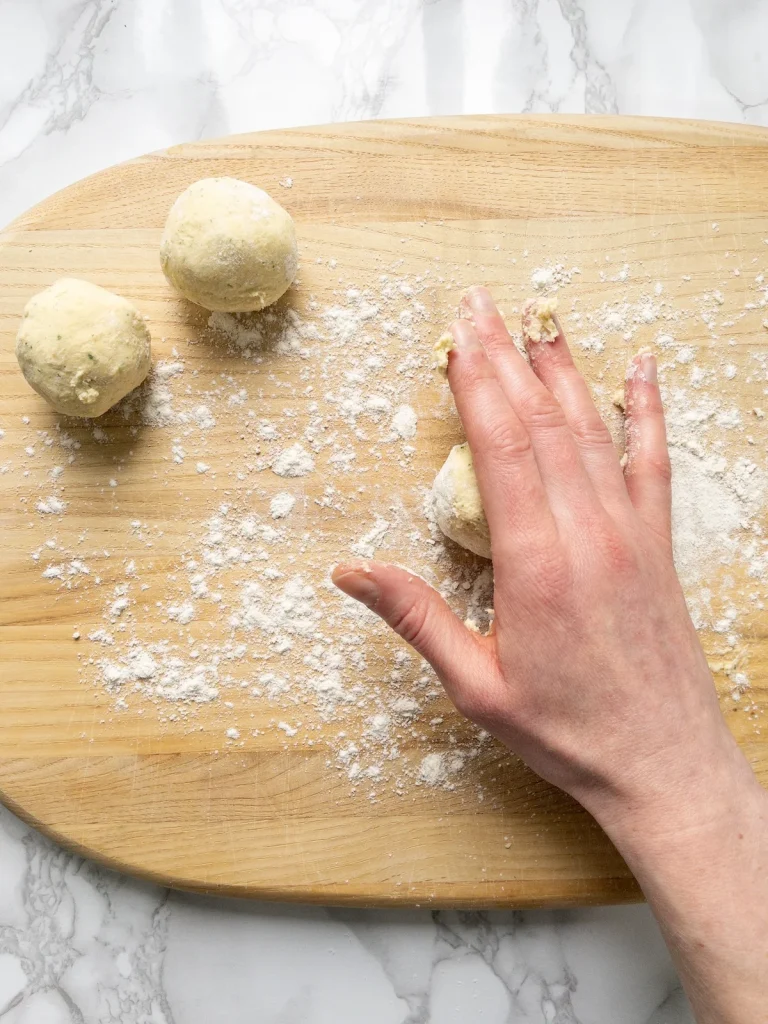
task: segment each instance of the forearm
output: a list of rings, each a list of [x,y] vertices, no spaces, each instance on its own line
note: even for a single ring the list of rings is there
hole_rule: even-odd
[[[745,761],[740,766],[730,765],[716,777],[709,773],[702,775],[700,791],[679,792],[667,805],[610,820],[606,828],[638,880],[660,924],[696,1015],[697,1024],[760,1024],[768,1021],[768,795],[759,785]]]

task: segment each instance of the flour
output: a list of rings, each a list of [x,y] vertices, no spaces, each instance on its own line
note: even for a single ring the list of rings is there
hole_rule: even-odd
[[[547,292],[556,291],[571,284],[573,276],[581,273],[578,267],[567,268],[561,263],[555,263],[538,268],[533,271],[530,278],[531,285],[535,291]]]
[[[673,468],[673,529],[675,564],[684,587],[692,588],[707,574],[712,553],[717,552],[719,558],[725,558],[732,534],[739,528],[744,512],[742,502],[729,484],[725,469],[725,460],[700,457],[685,448],[672,446],[670,452]]]
[[[130,661],[130,666],[132,674],[137,680],[144,680],[152,678],[157,671],[157,665],[149,652],[142,649],[135,649],[131,652]]]
[[[421,761],[418,771],[418,781],[433,789],[439,787],[447,789],[456,788],[450,780],[464,769],[465,757],[459,754],[447,754],[440,752],[427,754]]]
[[[270,503],[270,513],[273,519],[282,519],[287,517],[292,511],[296,503],[296,499],[294,495],[286,492],[281,492],[273,497]]]
[[[112,602],[109,609],[109,613],[112,618],[119,618],[125,610],[130,606],[130,602],[128,598],[124,596],[120,596]]]
[[[247,630],[258,629],[269,635],[282,634],[297,634],[305,637],[313,635],[320,617],[316,604],[316,592],[299,575],[285,584],[278,595],[265,593],[263,586],[254,582],[247,582],[242,586],[240,594],[241,608],[230,617],[230,625]]]
[[[444,761],[444,755],[441,753],[432,753],[425,756],[422,760],[419,767],[419,778],[428,785],[433,787],[439,784],[443,779],[445,774]]]
[[[38,501],[35,506],[38,512],[43,514],[60,515],[64,513],[67,507],[67,502],[55,495],[49,497]]]
[[[407,405],[401,405],[398,408],[392,420],[392,427],[395,433],[399,438],[409,440],[416,436],[418,420],[417,415],[411,406]]]
[[[179,704],[195,704],[208,703],[218,698],[219,692],[214,684],[218,671],[213,665],[197,664],[187,667],[181,659],[168,654],[167,644],[156,644],[154,653],[140,646],[133,646],[118,660],[110,658],[98,661],[98,665],[103,683],[110,691],[121,693],[123,702],[127,705],[126,695],[131,693]],[[89,639],[98,639],[92,634]]]
[[[412,569],[438,590],[470,628],[487,635],[493,623],[493,570],[447,550],[434,523],[420,511],[441,458],[432,445],[460,439],[450,391],[433,371],[453,342],[432,349],[454,314],[459,294],[478,272],[442,256],[417,274],[404,275],[396,258],[356,283],[341,266],[319,260],[325,286],[316,292],[310,272],[296,290],[296,309],[270,309],[261,314],[211,314],[204,329],[156,364],[146,384],[121,404],[116,423],[40,431],[25,422],[11,445],[3,438],[3,471],[17,475],[26,514],[50,533],[29,554],[39,586],[55,600],[78,602],[78,650],[84,685],[96,685],[113,715],[153,713],[167,731],[211,730],[211,740],[234,756],[267,731],[280,746],[324,750],[327,770],[366,800],[386,791],[405,799],[460,787],[482,799],[481,765],[492,742],[482,731],[456,722],[434,672],[394,637],[369,610],[338,593],[328,578],[335,560],[389,558]],[[728,708],[750,716],[749,668],[743,650],[749,612],[765,606],[768,550],[762,518],[766,493],[766,400],[768,355],[729,344],[743,315],[761,336],[768,294],[757,279],[741,310],[732,287],[717,279],[692,298],[690,280],[678,295],[673,281],[658,282],[623,254],[610,265],[583,270],[539,256],[506,292],[516,338],[521,309],[532,290],[551,312],[556,297],[577,363],[586,369],[602,414],[623,449],[622,415],[611,403],[632,353],[645,344],[657,351],[674,469],[674,553],[691,612],[727,682],[720,688]],[[160,494],[162,517],[138,490],[126,441],[151,445],[152,498]],[[108,529],[85,528],[78,517],[98,501]],[[738,388],[755,393],[753,412],[740,408]],[[94,623],[84,616],[92,606],[101,610]],[[582,296],[577,275],[591,276]],[[94,484],[83,490],[86,464]]]
[[[209,430],[216,426],[216,421],[207,405],[202,404],[195,407],[189,415],[194,422],[200,429]]]
[[[378,550],[382,545],[390,527],[390,523],[378,517],[373,527],[362,537],[352,544],[352,551],[356,554],[365,558],[373,558]]]
[[[165,667],[154,689],[154,694],[170,702],[200,704],[212,702],[219,697],[219,690],[213,683],[217,676],[217,672],[214,666],[196,665],[188,672],[182,663],[172,664]]]
[[[177,359],[175,360],[160,360],[154,365],[152,376],[156,382],[166,382],[183,373],[184,369],[184,363]]]
[[[304,359],[308,357],[311,344],[319,338],[320,333],[316,324],[306,321],[293,309],[284,309],[273,306],[258,314],[214,312],[206,323],[213,339],[225,341],[233,351],[248,359],[260,360],[265,352],[273,352],[280,355],[297,355]]]
[[[173,405],[173,396],[169,382],[184,372],[184,363],[177,359],[159,361],[155,364],[146,380],[138,389],[127,396],[118,407],[125,419],[132,422],[138,419],[145,425],[153,427],[165,427],[175,424],[178,418]]]
[[[167,612],[168,618],[179,623],[181,625],[188,625],[195,617],[195,609],[192,603],[188,601],[178,605],[174,605],[168,608]]]
[[[297,444],[283,450],[272,463],[272,471],[277,475],[283,477],[301,477],[307,475],[313,471],[315,467],[314,459],[301,445]]]
[[[267,336],[261,324],[253,321],[245,314],[233,314],[222,312],[213,312],[207,322],[209,329],[214,333],[227,339],[235,347],[242,352],[247,352],[260,349],[265,345]]]

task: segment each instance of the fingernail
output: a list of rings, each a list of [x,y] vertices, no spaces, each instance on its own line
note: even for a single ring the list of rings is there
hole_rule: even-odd
[[[639,371],[642,377],[647,383],[657,384],[657,365],[655,356],[650,349],[642,349],[637,353],[628,369],[627,375],[627,379],[630,380],[634,378],[635,374]]]
[[[355,562],[337,566],[332,575],[333,583],[346,594],[370,608],[374,607],[381,595],[380,589],[372,577],[370,565],[366,562]]]
[[[497,307],[488,289],[482,286],[474,286],[469,289],[464,297],[468,306],[475,314],[486,315],[495,315],[497,312]]]
[[[657,364],[655,356],[651,353],[643,353],[641,356],[641,362],[642,372],[647,382],[653,384],[657,384]]]
[[[468,320],[460,319],[451,324],[450,330],[457,347],[460,351],[468,351],[482,347],[480,343],[474,328]]]
[[[468,320],[474,323],[472,310],[470,308],[466,294],[460,298],[458,309],[458,315],[460,318]]]

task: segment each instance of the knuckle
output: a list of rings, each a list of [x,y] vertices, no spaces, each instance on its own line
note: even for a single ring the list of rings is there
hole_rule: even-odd
[[[414,647],[418,647],[423,640],[427,632],[429,615],[428,601],[421,597],[417,597],[412,600],[398,602],[386,617],[387,624],[401,637]]]
[[[531,442],[529,436],[524,430],[516,429],[514,424],[507,422],[503,422],[493,426],[487,431],[486,442],[489,450],[500,461],[511,459],[518,459],[522,456],[528,455],[531,451]]]
[[[598,536],[598,541],[604,564],[612,575],[624,577],[634,574],[638,568],[638,559],[634,549],[617,530],[603,528]]]
[[[531,362],[546,368],[547,374],[558,378],[569,379],[574,375],[579,376],[578,372],[573,364],[572,357],[567,345],[561,344],[543,344],[534,346],[531,356]]]
[[[575,418],[570,426],[577,443],[585,447],[604,447],[613,446],[613,440],[607,427],[598,416],[592,416],[587,414]]]
[[[464,365],[457,368],[451,380],[451,386],[454,394],[462,396],[465,402],[471,405],[479,404],[483,401],[488,385],[488,376],[485,365],[473,354],[468,357],[471,361],[471,365]]]
[[[482,343],[486,349],[492,352],[501,349],[506,348],[513,343],[507,330],[490,328],[483,331],[480,335]]]
[[[565,426],[565,416],[560,406],[545,388],[531,388],[521,395],[518,403],[519,415],[525,423],[536,429],[558,429]]]
[[[667,451],[651,452],[635,446],[635,451],[630,450],[630,456],[627,468],[628,474],[645,480],[659,481],[668,488],[672,483],[673,471],[669,455]]]
[[[455,367],[454,378],[460,387],[466,390],[471,390],[483,384],[489,374],[489,366],[485,352],[479,348],[463,352],[460,360],[451,361]]]
[[[670,485],[672,481],[672,468],[669,455],[666,451],[648,456],[648,470],[650,474],[665,484]]]

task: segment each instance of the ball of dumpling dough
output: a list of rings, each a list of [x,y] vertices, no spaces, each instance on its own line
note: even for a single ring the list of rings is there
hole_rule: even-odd
[[[189,186],[176,200],[170,211],[161,242],[160,259],[166,278],[185,298],[211,311],[247,312],[260,310],[278,300],[291,285],[297,270],[297,247],[293,220],[287,212],[265,192],[250,183],[227,177],[202,179]]]
[[[143,317],[131,302],[94,284],[74,278],[63,278],[33,297],[26,305],[16,344],[17,359],[27,382],[60,413],[81,417],[98,417],[145,380],[151,364],[150,335]]]
[[[444,534],[459,545],[485,558],[491,558],[490,532],[483,507],[473,464],[472,456],[468,443],[453,446],[446,461],[438,473],[433,485],[432,498],[433,511],[438,525]]]

